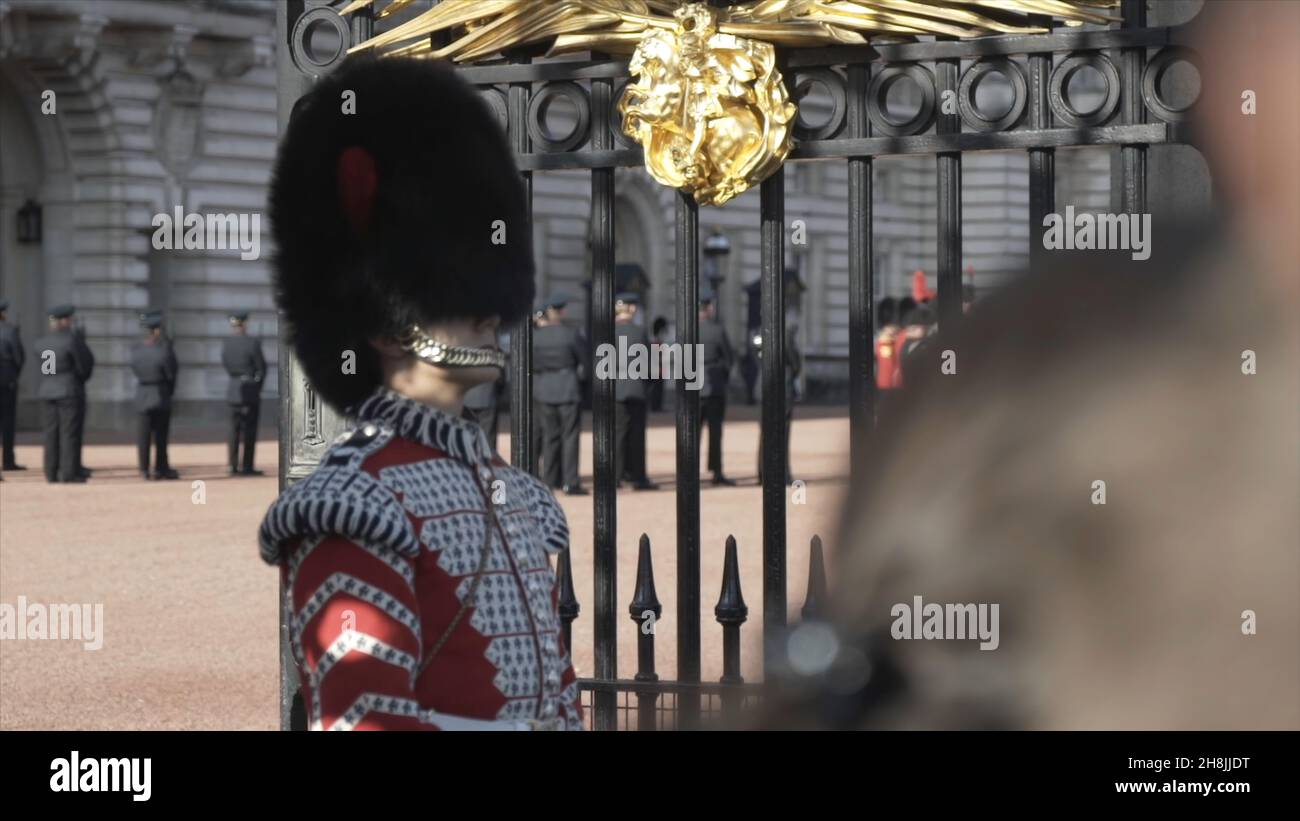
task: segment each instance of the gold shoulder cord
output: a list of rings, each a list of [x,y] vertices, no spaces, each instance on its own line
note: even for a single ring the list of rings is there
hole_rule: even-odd
[[[464,601],[455,616],[439,638],[421,664],[417,672],[417,676],[422,675],[456,630],[470,608],[475,604],[477,592],[487,567],[491,549],[493,531],[501,531],[491,497],[480,487],[480,493],[484,494],[485,510],[485,534],[482,546],[480,561]],[[563,719],[558,717],[551,719],[525,719],[523,722],[530,731],[555,731],[563,728]],[[502,532],[503,544],[506,537]]]

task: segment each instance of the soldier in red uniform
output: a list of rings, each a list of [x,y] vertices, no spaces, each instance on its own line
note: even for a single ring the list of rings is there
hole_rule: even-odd
[[[496,457],[479,426],[459,416],[466,391],[494,379],[505,360],[496,343],[498,326],[525,316],[534,298],[532,250],[523,187],[503,132],[477,94],[444,65],[414,59],[350,59],[302,99],[287,129],[276,164],[269,203],[278,253],[275,263],[277,293],[294,352],[313,387],[326,402],[355,420],[356,428],[340,436],[311,475],[285,491],[265,515],[259,535],[262,558],[280,567],[287,592],[286,614],[311,729],[580,729],[582,722],[577,683],[562,636],[551,557],[569,544],[565,517],[546,486]],[[356,113],[342,112],[343,92],[355,93]]]
[[[914,301],[906,297],[896,303],[892,298],[882,300],[878,307],[877,323],[880,328],[875,345],[876,369],[876,380],[878,389],[889,390],[901,387],[902,372],[901,367],[902,328],[899,321],[904,310],[909,310]]]

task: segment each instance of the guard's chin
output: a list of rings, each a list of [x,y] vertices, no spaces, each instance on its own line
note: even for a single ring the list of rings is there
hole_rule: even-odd
[[[454,369],[456,379],[463,384],[471,387],[494,382],[502,375],[502,368],[488,366],[486,367],[464,367]]]

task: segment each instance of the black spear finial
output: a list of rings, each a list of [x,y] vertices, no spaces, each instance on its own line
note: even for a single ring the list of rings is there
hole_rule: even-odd
[[[807,591],[805,601],[801,613],[804,621],[821,620],[826,614],[826,605],[827,593],[822,542],[820,536],[814,535],[811,541],[810,562]]]
[[[640,536],[636,586],[633,599],[629,607],[629,612],[633,620],[640,624],[643,620],[646,611],[652,611],[657,622],[662,613],[662,607],[657,597],[654,581],[649,540],[645,533]]]
[[[724,571],[720,596],[715,609],[715,616],[720,625],[743,624],[747,619],[748,609],[743,599],[738,563],[736,542],[734,536],[728,536],[725,550]]]

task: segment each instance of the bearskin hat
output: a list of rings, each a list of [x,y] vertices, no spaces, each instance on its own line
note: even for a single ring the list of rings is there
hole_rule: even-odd
[[[412,59],[351,57],[298,101],[280,146],[270,186],[269,207],[276,252],[273,264],[277,299],[288,328],[288,337],[309,381],[326,402],[344,413],[381,384],[380,358],[368,340],[400,334],[413,325],[454,318],[486,319],[497,315],[506,324],[525,316],[534,299],[534,271],[525,190],[501,125],[479,95],[444,63]],[[355,354],[355,374],[343,372],[346,351]]]

